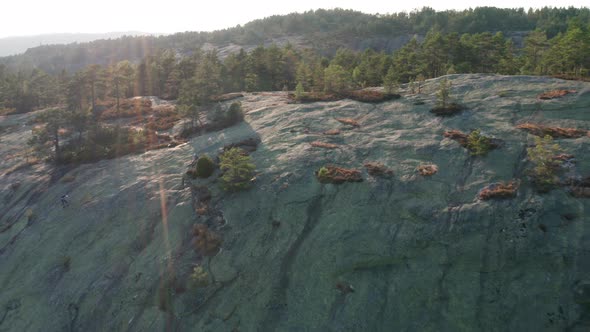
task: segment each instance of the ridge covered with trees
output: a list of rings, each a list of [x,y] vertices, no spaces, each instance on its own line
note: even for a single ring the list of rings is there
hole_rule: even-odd
[[[432,29],[439,30],[443,33],[472,34],[487,32],[501,32],[507,35],[538,30],[546,33],[546,37],[550,39],[567,30],[570,22],[575,21],[584,27],[590,23],[590,10],[586,8],[577,8],[505,9],[490,7],[479,7],[474,9],[438,11],[426,7],[417,11],[375,15],[344,9],[325,10],[321,9],[299,13],[273,16],[253,21],[241,26],[210,32],[182,32],[165,36],[128,36],[116,39],[100,40],[87,43],[76,43],[65,45],[46,45],[33,48],[21,55],[0,58],[0,62],[13,68],[22,67],[34,67],[56,74],[63,70],[76,71],[90,64],[108,65],[123,60],[138,61],[143,58],[157,54],[160,50],[170,49],[181,55],[188,55],[207,44],[219,47],[232,44],[244,47],[267,44],[284,37],[301,37],[304,41],[304,46],[312,48],[323,56],[332,56],[338,48],[344,47],[359,51],[370,48],[380,51],[390,52],[400,47],[400,42],[407,41],[414,35],[423,36]],[[400,38],[396,43],[390,41]]]

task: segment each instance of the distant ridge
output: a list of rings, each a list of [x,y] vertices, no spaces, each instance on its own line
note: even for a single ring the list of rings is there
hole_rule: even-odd
[[[19,36],[0,38],[0,56],[6,56],[24,53],[27,49],[43,45],[67,44],[74,43],[90,42],[95,40],[119,38],[123,36],[150,36],[161,35],[159,34],[150,33],[135,31],[127,31],[125,32],[91,33],[63,33],[47,34],[28,36]]]

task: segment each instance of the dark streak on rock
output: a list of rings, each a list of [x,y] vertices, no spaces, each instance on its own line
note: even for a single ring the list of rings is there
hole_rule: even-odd
[[[267,305],[270,308],[266,318],[262,321],[260,326],[262,331],[273,331],[277,330],[277,326],[287,311],[287,291],[289,287],[290,281],[289,277],[293,268],[293,264],[302,245],[319,221],[322,209],[322,201],[323,195],[321,194],[312,198],[309,203],[306,214],[308,217],[300,234],[288,249],[281,263],[278,278],[278,282],[274,285],[272,297]]]

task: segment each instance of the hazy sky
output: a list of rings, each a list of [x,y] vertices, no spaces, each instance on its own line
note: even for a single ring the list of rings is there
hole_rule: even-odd
[[[577,7],[588,6],[588,0],[566,0],[562,1],[540,0],[515,1],[511,0],[449,0],[445,1],[419,0],[410,1],[382,0],[378,1],[362,0],[281,0],[269,1],[247,0],[239,1],[217,0],[143,0],[95,0],[91,1],[77,0],[3,0],[1,6],[3,15],[0,21],[0,37],[65,32],[102,32],[125,31],[159,32],[166,33],[184,31],[208,31],[230,27],[256,19],[276,14],[283,14],[321,8],[341,8],[358,10],[368,13],[387,13],[413,10],[426,6],[439,10],[444,9],[462,9],[480,6],[493,6],[506,8],[555,6],[564,7],[573,6]]]

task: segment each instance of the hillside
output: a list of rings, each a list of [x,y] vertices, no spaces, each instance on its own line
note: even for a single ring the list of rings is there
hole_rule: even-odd
[[[559,187],[547,193],[537,193],[528,179],[527,149],[534,141],[534,136],[515,127],[523,122],[590,130],[590,83],[529,76],[473,75],[445,75],[452,83],[451,96],[466,109],[452,117],[438,117],[430,113],[441,78],[426,81],[422,94],[413,94],[404,85],[401,99],[373,105],[349,100],[289,105],[284,92],[246,93],[240,100],[246,113],[245,122],[221,131],[211,132],[175,147],[88,164],[55,168],[42,163],[1,174],[2,202],[0,206],[0,331],[102,331],[106,330],[249,331],[301,330],[310,331],[461,331],[484,330],[515,331],[585,331],[590,327],[589,228],[590,199],[571,195],[572,187]],[[194,153],[216,157],[223,146],[252,138],[261,142],[250,155],[257,168],[250,190],[232,193],[221,192],[217,176],[185,182],[181,178]],[[0,117],[0,166],[5,171],[24,161],[22,150],[30,136],[32,113]],[[590,177],[589,135],[555,139],[565,153],[576,156],[561,166],[561,178]],[[457,130],[468,133],[473,129],[503,142],[486,156],[471,156],[459,143],[443,136],[444,131]],[[328,164],[361,170],[362,182],[321,184],[313,173]],[[204,225],[222,239],[220,251],[208,256],[194,248],[193,226]],[[521,182],[514,198],[481,200],[477,194],[489,184],[514,180]],[[362,165],[367,162],[381,162],[394,173],[370,176]],[[539,94],[555,89],[576,90],[560,99],[540,100]],[[430,176],[418,175],[417,166],[436,163],[439,172]],[[71,205],[61,208],[59,196],[68,193]],[[342,118],[355,119],[359,126],[343,125]],[[323,134],[338,129],[339,135]]]
[[[488,32],[501,32],[514,38],[516,45],[521,45],[523,35],[536,29],[546,31],[548,39],[566,31],[570,21],[586,25],[590,24],[590,10],[586,8],[570,8],[512,9],[481,7],[459,11],[437,11],[426,7],[410,13],[396,13],[377,15],[342,9],[312,11],[273,16],[250,22],[244,25],[211,32],[181,32],[166,36],[130,37],[113,40],[103,40],[78,44],[42,46],[31,48],[22,55],[0,58],[0,63],[13,67],[35,67],[51,73],[57,73],[64,69],[70,72],[78,70],[90,64],[109,64],[124,60],[135,62],[166,49],[173,50],[180,55],[188,55],[203,47],[207,49],[216,48],[223,55],[237,52],[240,48],[251,49],[260,45],[292,43],[300,48],[311,48],[323,55],[332,56],[340,47],[360,51],[367,49],[389,52],[399,49],[414,36],[424,36],[431,28],[445,33],[470,34]]]

